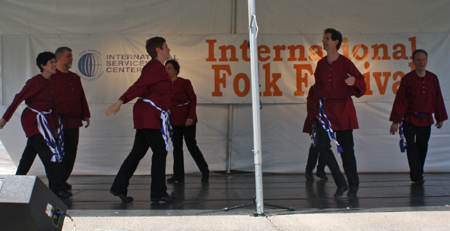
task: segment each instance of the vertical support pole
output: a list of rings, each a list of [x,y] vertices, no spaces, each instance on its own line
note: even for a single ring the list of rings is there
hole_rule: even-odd
[[[260,116],[259,82],[258,73],[258,66],[257,43],[257,26],[255,8],[255,0],[248,0],[248,7],[249,29],[250,53],[251,75],[252,104],[253,126],[254,153],[255,175],[255,181],[256,195],[255,199],[256,205],[256,213],[260,215],[264,214],[263,192],[262,173],[262,162],[261,139]]]
[[[229,104],[228,107],[228,121],[227,140],[226,161],[226,173],[229,174],[231,173],[231,168],[232,148],[232,142],[233,124],[234,104]],[[237,7],[236,9],[237,0],[232,0],[232,5],[231,26],[231,34],[236,34],[236,13]]]
[[[233,119],[234,109],[233,104],[229,104],[228,107],[228,121],[227,140],[227,146],[226,165],[226,173],[229,174],[231,173],[231,167],[232,147],[232,143],[233,123]]]

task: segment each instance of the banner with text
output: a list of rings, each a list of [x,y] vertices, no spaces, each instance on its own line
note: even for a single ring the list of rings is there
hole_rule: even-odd
[[[151,58],[145,51],[145,40],[153,36],[133,35],[90,35],[44,36],[34,35],[24,39],[18,39],[14,36],[3,36],[3,48],[13,47],[15,52],[29,53],[25,56],[30,59],[27,73],[38,73],[37,68],[33,64],[37,53],[47,50],[53,51],[60,46],[68,46],[73,49],[73,66],[71,70],[80,76],[90,103],[113,103],[137,80],[143,67]],[[212,35],[210,36],[163,36],[167,41],[172,57],[179,61],[181,67],[180,76],[191,80],[197,95],[199,103],[217,103],[222,104],[251,103],[250,83],[251,83],[248,40],[248,35]],[[376,101],[392,101],[402,77],[413,69],[411,54],[416,49],[422,48],[430,53],[428,69],[440,76],[448,73],[448,66],[445,61],[446,51],[450,50],[450,42],[449,35],[444,33],[422,34],[410,33],[412,34],[350,34],[344,35],[342,46],[339,52],[352,60],[366,79],[367,91],[365,96],[356,100],[357,102]],[[310,86],[314,84],[314,72],[317,61],[327,55],[321,44],[322,35],[270,35],[260,34],[258,38],[259,73],[260,93],[262,103],[304,103]],[[5,77],[14,77],[16,70],[4,65],[3,73]],[[16,59],[19,64],[23,56],[11,54],[2,58],[7,59]],[[449,86],[449,80],[440,78],[441,86]],[[13,95],[6,95],[6,102],[12,101]],[[29,46],[20,44],[29,39]],[[28,79],[32,75],[19,77]],[[446,99],[450,96],[443,91]]]

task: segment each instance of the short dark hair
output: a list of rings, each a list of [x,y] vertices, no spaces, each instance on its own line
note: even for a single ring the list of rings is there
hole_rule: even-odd
[[[39,53],[36,59],[36,63],[39,68],[41,73],[43,72],[43,67],[42,69],[41,65],[46,66],[49,60],[50,61],[52,59],[56,59],[56,57],[54,53],[47,51],[45,52]]]
[[[328,28],[324,30],[324,34],[329,33],[331,33],[331,39],[334,41],[339,40],[339,42],[336,47],[337,50],[339,50],[341,46],[343,38],[342,39],[342,35],[341,32],[340,32],[333,28]]]
[[[151,57],[152,59],[157,57],[156,47],[162,49],[163,44],[167,41],[164,38],[160,37],[154,37],[147,40],[146,41],[146,49],[148,53]]]
[[[416,54],[420,53],[424,53],[428,59],[428,55],[426,51],[422,49],[418,49],[414,51],[412,55],[413,62],[415,59]]]
[[[67,51],[72,52],[72,51],[73,50],[68,47],[62,46],[64,47],[61,47],[57,48],[55,52],[55,56],[59,57],[65,55],[63,54]]]
[[[179,74],[180,70],[180,66],[178,62],[176,60],[170,59],[171,60],[167,60],[165,64],[165,65],[169,64],[169,63],[173,65],[174,69],[177,71],[177,75]]]

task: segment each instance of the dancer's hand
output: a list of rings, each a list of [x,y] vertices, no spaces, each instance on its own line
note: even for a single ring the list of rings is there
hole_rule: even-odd
[[[90,123],[90,119],[91,118],[87,117],[83,120],[87,122],[86,123],[85,128],[89,127]]]
[[[5,125],[6,124],[6,120],[2,118],[0,120],[0,129],[4,129],[3,128]]]
[[[441,129],[443,125],[443,121],[439,122],[438,122],[435,124],[436,128],[440,129],[440,127]]]
[[[390,134],[394,135],[398,130],[398,123],[393,122],[391,125],[390,130]]]
[[[193,123],[193,119],[188,118],[186,121],[186,127],[189,126],[191,126]]]
[[[345,78],[345,83],[349,86],[355,86],[355,77],[347,73],[348,78],[346,80]]]
[[[112,114],[115,115],[120,109],[120,108],[123,103],[123,101],[122,100],[118,100],[117,102],[113,104],[106,110],[105,114],[108,116]]]

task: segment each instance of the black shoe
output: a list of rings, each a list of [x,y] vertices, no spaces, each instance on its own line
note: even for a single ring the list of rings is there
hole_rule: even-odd
[[[172,177],[167,179],[167,182],[170,183],[182,183],[184,182],[184,178],[181,178],[173,176]]]
[[[209,180],[209,172],[210,174],[209,170],[202,173],[201,183],[202,182],[208,182]]]
[[[422,186],[425,182],[426,181],[422,179],[417,181],[416,180],[413,184],[412,182],[412,185],[417,186]]]
[[[110,193],[114,195],[114,196],[118,196],[124,203],[128,203],[134,200],[133,197],[129,197],[125,194],[120,194],[111,190],[110,189]]]
[[[54,192],[58,197],[63,198],[68,198],[72,196],[73,194],[69,192],[64,190],[59,190],[61,191]]]
[[[317,171],[316,173],[316,177],[317,175],[320,179],[321,180],[323,181],[328,180],[328,177],[327,177],[325,172],[323,171]]]
[[[314,181],[313,173],[311,172],[305,172],[305,177],[307,181],[312,182]]]
[[[336,191],[334,195],[335,198],[339,198],[342,197],[345,192],[346,191],[350,188],[347,186],[341,186],[343,187],[339,187]]]
[[[177,199],[174,197],[169,196],[166,192],[166,195],[159,197],[152,197],[151,200],[153,202],[165,201],[167,203],[171,203],[175,201]]]
[[[348,197],[354,197],[356,196],[359,189],[359,186],[350,186],[349,190],[347,194]]]
[[[64,185],[64,186],[66,189],[67,190],[71,190],[72,189],[72,185],[68,184],[70,183],[65,182]]]

